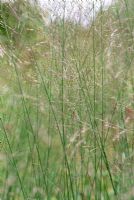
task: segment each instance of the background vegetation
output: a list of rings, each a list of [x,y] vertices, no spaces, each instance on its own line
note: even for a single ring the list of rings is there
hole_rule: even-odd
[[[0,122],[0,198],[3,200],[19,200],[23,199],[52,200],[100,200],[117,199],[126,200],[134,199],[134,103],[134,45],[133,41],[134,31],[134,0],[123,0],[117,1],[106,10],[101,7],[96,17],[93,5],[93,9],[92,20],[89,26],[84,27],[79,23],[75,23],[68,20],[58,18],[47,25],[44,20],[50,14],[46,11],[42,11],[40,7],[36,4],[31,4],[29,1],[17,0],[12,2],[0,3]]]

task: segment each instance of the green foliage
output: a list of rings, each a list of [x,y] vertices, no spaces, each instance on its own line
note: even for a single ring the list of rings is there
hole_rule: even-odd
[[[0,198],[3,200],[11,199],[18,200],[28,199],[47,200],[94,200],[102,199],[106,200],[125,199],[130,199],[133,197],[134,175],[133,163],[134,157],[133,153],[134,149],[134,130],[133,123],[134,115],[133,100],[134,86],[133,53],[133,20],[130,19],[133,17],[132,9],[128,1],[123,0],[113,5],[106,10],[101,10],[89,27],[83,27],[79,24],[75,24],[62,19],[57,19],[48,26],[45,25],[40,8],[26,1],[21,0],[17,0],[11,3],[0,3],[1,7],[1,24],[0,28],[2,37],[0,51],[4,50],[5,54],[1,55],[0,64],[1,71],[0,82],[0,187]]]
[[[43,23],[43,20],[39,10],[33,5],[27,1],[22,1],[17,0],[13,2],[0,3],[0,35],[1,39],[2,39],[8,43],[9,40],[11,40],[14,44],[15,45],[25,42],[33,42],[36,40],[37,34],[41,27],[41,23]]]

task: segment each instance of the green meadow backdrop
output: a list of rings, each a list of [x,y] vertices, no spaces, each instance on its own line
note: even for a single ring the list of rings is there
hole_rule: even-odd
[[[40,8],[36,2],[32,5],[29,1],[21,0],[6,2],[0,2],[0,200],[7,200],[117,200],[134,200],[134,59],[134,0],[118,0],[106,9],[101,5],[97,15],[95,9],[95,2],[92,6],[91,22],[88,26],[84,26],[79,22],[74,22],[64,17],[60,18],[56,18],[48,24],[44,21],[49,17],[49,12]]]

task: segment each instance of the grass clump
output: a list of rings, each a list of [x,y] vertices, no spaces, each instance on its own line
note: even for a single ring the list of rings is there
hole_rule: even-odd
[[[1,58],[0,63],[1,70],[0,85],[1,96],[0,97],[0,138],[1,142],[0,147],[0,196],[1,200],[12,199],[16,200],[21,199],[57,200],[64,199],[72,200],[101,199],[133,199],[134,182],[133,179],[134,174],[133,163],[133,122],[134,118],[133,91],[133,19],[132,4],[127,1],[117,1],[106,10],[101,6],[98,14],[95,14],[95,9],[94,4],[90,25],[85,27],[80,24],[69,21],[65,17],[54,20],[49,24],[45,24],[44,19],[48,17],[50,13],[42,11],[38,4],[33,4],[28,1],[17,1],[0,3],[0,54]]]

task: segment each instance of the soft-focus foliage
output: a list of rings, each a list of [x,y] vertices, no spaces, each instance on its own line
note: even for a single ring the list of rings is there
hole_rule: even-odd
[[[134,168],[133,164],[134,156],[133,152],[134,148],[134,69],[133,54],[134,50],[133,43],[134,27],[133,0],[129,0],[117,1],[106,10],[100,9],[97,15],[93,16],[90,26],[84,27],[77,23],[68,20],[57,18],[48,25],[45,21],[49,15],[47,11],[44,11],[35,4],[22,0],[18,0],[8,3],[0,3],[0,69],[1,73],[0,80],[0,197],[3,200],[11,199],[18,200],[24,199],[53,200],[84,200],[89,199],[93,200],[102,199],[131,199],[134,195]]]

